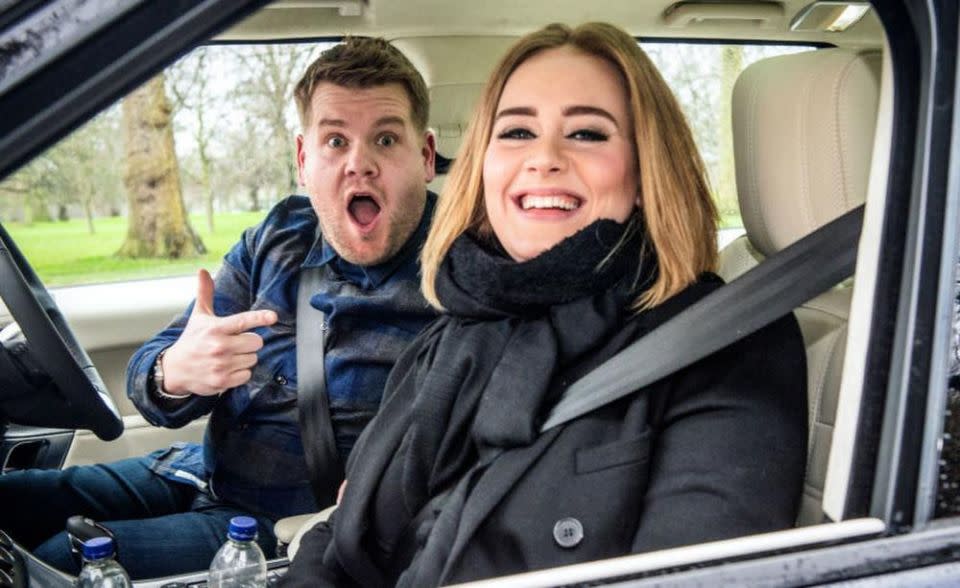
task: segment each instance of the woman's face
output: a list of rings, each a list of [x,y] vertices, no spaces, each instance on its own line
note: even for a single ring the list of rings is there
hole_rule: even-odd
[[[497,106],[491,137],[484,157],[483,178],[485,208],[494,232],[509,255],[517,262],[535,257],[600,218],[624,222],[638,203],[638,180],[626,91],[618,71],[605,60],[583,53],[569,46],[543,51],[523,62],[509,77]]]

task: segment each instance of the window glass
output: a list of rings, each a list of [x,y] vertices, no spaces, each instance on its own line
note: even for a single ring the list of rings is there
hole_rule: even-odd
[[[960,266],[957,267],[955,277],[955,293],[953,306],[949,361],[947,400],[944,422],[939,468],[938,488],[935,509],[935,517],[960,516]]]
[[[786,45],[729,45],[709,43],[642,42],[641,45],[659,69],[665,80],[672,88],[686,115],[705,163],[720,215],[720,243],[721,247],[743,232],[737,197],[731,122],[731,95],[737,76],[750,64],[765,58],[816,49],[810,46]]]
[[[246,227],[256,224],[271,205],[296,190],[294,138],[299,126],[292,98],[293,88],[309,61],[328,44],[216,45],[198,48],[0,183],[0,219],[47,286],[102,282],[187,274],[199,267],[215,268]]]
[[[292,98],[293,87],[309,61],[328,44],[211,45],[197,49],[120,102],[105,111],[0,184],[0,218],[48,287],[190,274],[198,267],[215,268],[246,227],[256,224],[270,206],[297,189],[293,139],[299,126]],[[643,46],[671,85],[686,113],[703,156],[721,215],[721,246],[742,232],[736,194],[730,121],[730,96],[736,76],[749,64],[764,57],[813,49],[805,46],[744,45],[644,42]]]

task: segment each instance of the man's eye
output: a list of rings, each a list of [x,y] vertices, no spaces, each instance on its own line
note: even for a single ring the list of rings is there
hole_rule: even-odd
[[[334,148],[340,148],[346,145],[346,141],[343,137],[339,136],[331,136],[327,141],[327,146]]]
[[[581,129],[569,134],[568,138],[580,141],[600,142],[605,141],[609,138],[607,134],[600,131],[589,129]]]
[[[389,147],[397,143],[397,138],[393,135],[385,134],[387,135],[381,135],[377,140],[377,145],[384,147]]]
[[[524,128],[511,128],[502,132],[498,135],[498,139],[526,140],[537,137],[532,132]]]

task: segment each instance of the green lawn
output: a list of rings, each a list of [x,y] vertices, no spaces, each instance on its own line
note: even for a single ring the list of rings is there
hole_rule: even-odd
[[[208,233],[203,215],[191,215],[192,226],[198,231],[209,252],[202,257],[177,260],[151,259],[125,259],[114,256],[123,241],[127,225],[125,217],[95,219],[95,234],[89,234],[85,220],[36,223],[30,226],[14,223],[4,225],[42,280],[49,286],[93,283],[189,274],[201,266],[212,270],[219,265],[224,254],[239,238],[244,229],[261,221],[266,212],[253,213],[225,213],[215,216],[215,233]]]

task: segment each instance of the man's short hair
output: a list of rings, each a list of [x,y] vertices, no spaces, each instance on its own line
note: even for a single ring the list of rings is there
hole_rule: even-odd
[[[347,37],[343,42],[323,52],[307,69],[295,88],[294,95],[302,127],[305,131],[310,123],[312,97],[317,86],[326,81],[343,87],[361,89],[396,83],[401,84],[407,93],[411,106],[412,121],[418,131],[425,131],[429,115],[429,99],[426,85],[420,73],[398,49],[382,38],[360,37]]]

